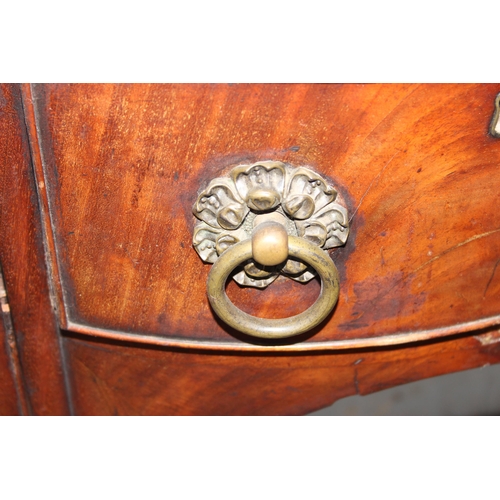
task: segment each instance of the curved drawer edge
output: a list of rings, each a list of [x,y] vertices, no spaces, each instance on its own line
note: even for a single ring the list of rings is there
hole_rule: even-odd
[[[130,342],[176,348],[245,352],[304,352],[334,350],[354,349],[401,345],[417,342],[436,339],[462,333],[471,332],[500,324],[500,315],[486,318],[456,325],[429,330],[416,331],[364,339],[360,338],[355,339],[311,342],[299,342],[295,344],[281,345],[258,345],[241,342],[199,341],[201,340],[137,334],[110,330],[69,322],[65,330],[72,332],[115,341]]]

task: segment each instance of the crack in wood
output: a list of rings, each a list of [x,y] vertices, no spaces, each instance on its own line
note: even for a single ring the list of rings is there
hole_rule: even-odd
[[[483,298],[485,298],[486,294],[491,283],[493,279],[497,268],[500,262],[500,257],[496,262],[494,266],[488,282],[486,286],[483,294]]]

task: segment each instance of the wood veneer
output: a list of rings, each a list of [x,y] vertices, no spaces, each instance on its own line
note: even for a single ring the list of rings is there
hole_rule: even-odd
[[[139,85],[0,85],[0,262],[4,273],[11,323],[9,332],[0,324],[0,413],[46,415],[251,415],[306,414],[351,394],[363,394],[420,379],[500,362],[500,245],[499,180],[500,141],[487,134],[498,85]],[[316,330],[287,342],[258,342],[232,331],[213,316],[205,296],[205,282],[209,269],[190,246],[194,220],[190,210],[199,189],[237,164],[272,159],[311,167],[329,178],[347,202],[351,217],[351,235],[346,246],[331,253],[341,273],[341,297],[332,315]],[[235,303],[252,314],[273,317],[292,315],[307,307],[319,293],[318,281],[304,286],[280,278],[264,292],[228,284],[228,292]]]
[[[23,102],[19,86],[3,84],[0,88],[0,219],[1,223],[0,258],[19,355],[22,374],[26,388],[27,406],[30,413],[42,415],[63,415],[69,413],[59,342],[59,332],[49,296],[49,281],[43,247],[43,236],[35,182],[32,168],[30,150],[24,118]]]
[[[500,273],[496,273],[500,253],[499,170],[500,142],[487,133],[499,85],[39,85],[32,89],[35,122],[30,129],[41,155],[45,188],[41,194],[50,212],[49,249],[56,274],[62,327],[107,336],[147,335],[152,342],[207,347],[251,348],[254,343],[215,319],[207,301],[205,283],[210,266],[202,263],[190,245],[194,220],[190,210],[199,189],[237,164],[272,159],[309,166],[331,179],[350,207],[351,231],[347,245],[331,253],[341,273],[340,301],[331,317],[311,335],[298,338],[301,349],[378,345],[447,335],[500,322]],[[266,292],[229,286],[235,302],[245,303],[248,313],[269,317],[293,314],[317,297],[318,285],[295,286],[283,278],[272,284]]]

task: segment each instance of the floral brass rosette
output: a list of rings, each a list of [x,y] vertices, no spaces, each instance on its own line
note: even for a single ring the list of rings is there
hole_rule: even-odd
[[[199,195],[193,207],[193,213],[199,221],[194,228],[193,245],[204,262],[213,263],[228,247],[251,237],[255,218],[260,215],[275,212],[282,215],[288,234],[304,238],[325,250],[345,244],[349,233],[347,209],[336,201],[337,191],[320,176],[308,168],[291,166],[278,161],[264,161],[249,165],[241,165],[232,169],[228,176],[214,179]],[[314,271],[303,263],[290,258],[279,266],[265,267],[250,261],[232,277],[239,285],[265,288],[281,274],[300,282],[307,282],[315,276]]]

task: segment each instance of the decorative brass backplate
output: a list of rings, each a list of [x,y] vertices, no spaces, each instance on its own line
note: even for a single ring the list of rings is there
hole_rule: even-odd
[[[493,137],[500,138],[500,94],[498,94],[495,99],[495,110],[492,119],[490,123],[490,130],[489,128],[490,133]]]
[[[254,227],[263,218],[280,219],[289,235],[303,238],[325,250],[345,244],[349,231],[347,209],[337,201],[337,191],[322,177],[306,167],[293,167],[280,161],[263,161],[248,165],[241,165],[232,169],[227,176],[214,179],[199,195],[192,211],[199,220],[194,229],[193,246],[204,262],[214,263],[228,247],[251,238]],[[265,288],[281,274],[300,282],[307,282],[315,276],[315,272],[310,266],[289,257],[285,262],[277,266],[265,267],[251,260],[232,278],[241,285]]]

